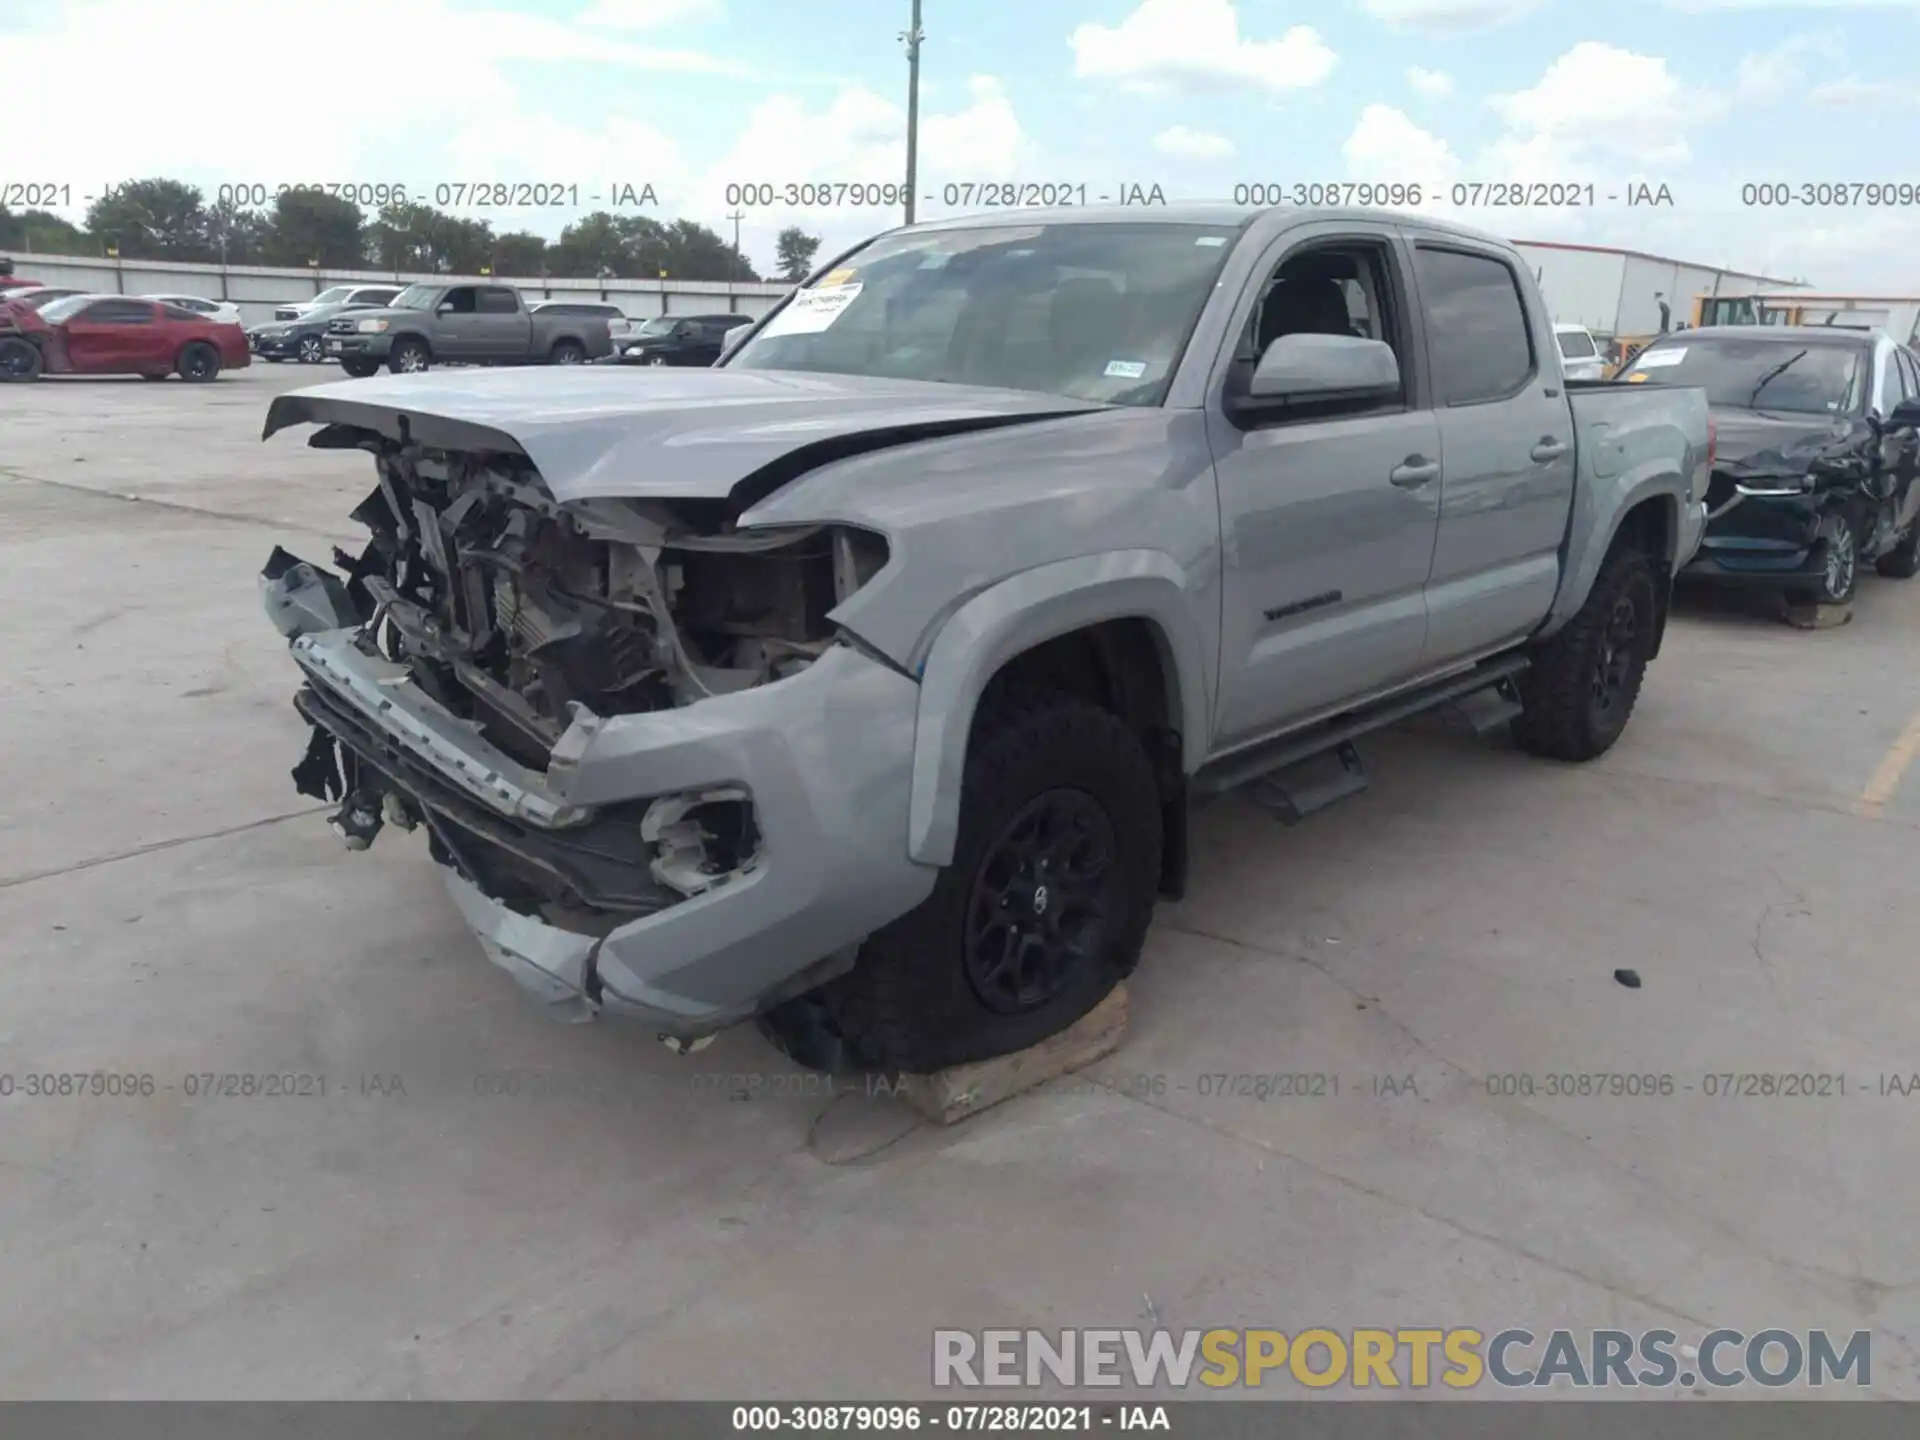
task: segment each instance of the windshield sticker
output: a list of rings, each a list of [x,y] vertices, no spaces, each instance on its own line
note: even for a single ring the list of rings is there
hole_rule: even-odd
[[[1650,377],[1643,372],[1637,371],[1627,377],[1627,383],[1645,383]]]
[[[853,280],[857,271],[850,267],[843,267],[834,270],[827,274],[819,283],[819,287],[837,286],[847,284]]]
[[[1109,362],[1105,368],[1104,375],[1111,378],[1136,379],[1142,378],[1146,372],[1146,364],[1142,362],[1116,359]]]
[[[790,303],[771,320],[761,332],[762,338],[823,332],[833,324],[860,293],[863,285],[856,283],[831,287],[819,287],[798,292]]]
[[[1225,245],[1227,236],[1208,235],[1199,237],[1194,242],[1197,247],[1219,247]]]
[[[1676,346],[1646,351],[1635,360],[1635,369],[1642,369],[1666,367],[1680,364],[1687,352],[1687,346]]]

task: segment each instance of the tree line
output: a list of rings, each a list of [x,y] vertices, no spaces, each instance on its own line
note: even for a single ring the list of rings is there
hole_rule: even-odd
[[[209,204],[199,187],[164,177],[126,182],[91,203],[81,226],[46,210],[0,211],[0,251],[231,265],[302,266],[429,273],[490,274],[505,278],[672,278],[707,281],[758,281],[763,278],[734,245],[700,222],[597,211],[568,224],[556,241],[521,229],[496,233],[491,224],[411,202],[386,205],[370,213],[348,198],[318,190],[282,191],[268,207],[249,208],[225,199]],[[811,268],[820,240],[790,226],[777,236],[774,279],[797,283]]]

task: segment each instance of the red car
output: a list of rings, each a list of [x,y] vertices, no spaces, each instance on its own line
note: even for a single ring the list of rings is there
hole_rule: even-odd
[[[155,380],[176,373],[191,381],[212,381],[224,369],[247,367],[252,359],[244,330],[239,325],[212,323],[199,315],[167,304],[114,295],[76,295],[51,302],[37,309],[0,297],[0,380],[31,380],[44,374],[140,374]]]

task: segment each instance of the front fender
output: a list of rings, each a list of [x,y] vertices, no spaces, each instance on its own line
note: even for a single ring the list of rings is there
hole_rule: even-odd
[[[950,864],[954,853],[968,740],[980,697],[995,674],[1009,659],[1047,640],[1106,621],[1139,618],[1155,630],[1170,688],[1168,711],[1182,727],[1183,762],[1189,773],[1198,767],[1208,742],[1209,706],[1200,633],[1186,574],[1168,554],[1151,550],[1126,550],[1065,560],[1032,568],[993,585],[959,607],[940,628],[922,666],[909,812],[909,854],[917,863]]]

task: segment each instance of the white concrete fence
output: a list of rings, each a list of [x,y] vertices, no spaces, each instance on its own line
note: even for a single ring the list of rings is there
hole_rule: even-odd
[[[317,267],[251,267],[22,253],[9,251],[17,276],[52,286],[131,295],[177,293],[236,303],[247,325],[271,319],[274,306],[309,299],[333,285],[352,283],[500,283],[518,287],[530,304],[543,300],[602,302],[617,304],[628,317],[642,320],[668,314],[733,313],[759,317],[793,287],[783,283],[618,279],[459,276]]]

